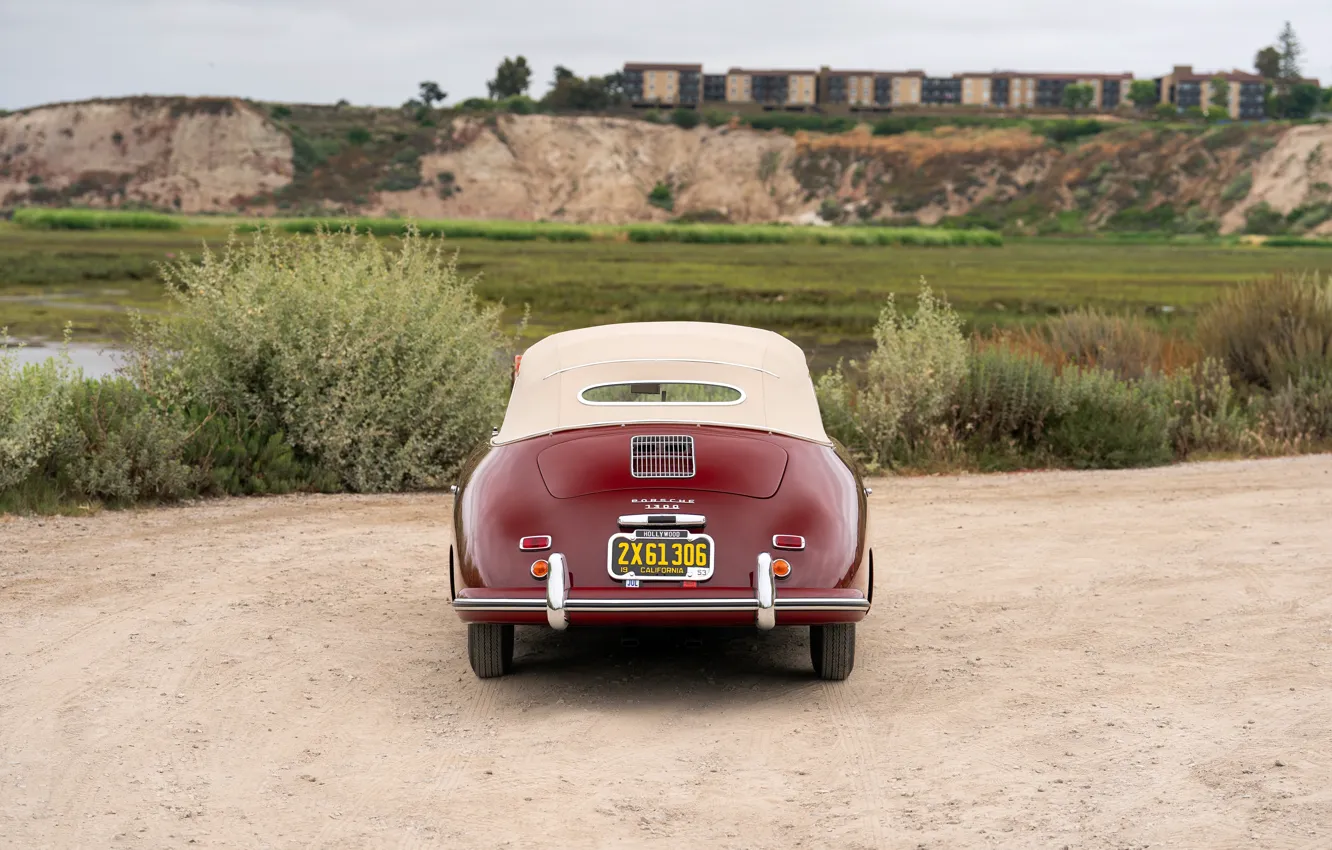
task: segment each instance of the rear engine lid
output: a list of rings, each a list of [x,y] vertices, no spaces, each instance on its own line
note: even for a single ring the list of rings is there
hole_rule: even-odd
[[[556,498],[570,498],[608,491],[654,488],[706,491],[760,498],[771,498],[780,486],[788,460],[787,452],[780,446],[760,438],[705,433],[631,434],[620,430],[568,440],[542,451],[536,459],[546,489]]]

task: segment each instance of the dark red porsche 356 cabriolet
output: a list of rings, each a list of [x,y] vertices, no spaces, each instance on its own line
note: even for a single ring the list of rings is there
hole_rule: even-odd
[[[500,676],[512,668],[515,625],[569,626],[808,626],[814,670],[825,679],[845,679],[854,667],[855,625],[871,608],[873,561],[866,544],[866,492],[853,465],[824,431],[804,354],[799,347],[771,331],[709,323],[644,323],[605,326],[554,334],[523,354],[502,428],[470,460],[457,487],[450,572],[453,607],[468,625],[469,658],[478,677]]]

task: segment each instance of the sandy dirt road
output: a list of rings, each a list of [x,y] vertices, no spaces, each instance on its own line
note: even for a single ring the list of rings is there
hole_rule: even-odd
[[[238,500],[81,519],[0,519],[0,847],[359,847],[1332,848],[1332,456],[1116,473],[1052,474],[877,481],[872,503],[878,570],[876,609],[861,629],[856,673],[844,684],[813,679],[802,630],[714,635],[694,649],[677,632],[653,632],[631,649],[613,631],[519,632],[517,674],[481,683],[466,668],[463,629],[447,606],[446,495]]]

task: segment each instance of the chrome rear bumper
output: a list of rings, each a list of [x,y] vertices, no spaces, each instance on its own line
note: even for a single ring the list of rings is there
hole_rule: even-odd
[[[771,568],[771,557],[766,553],[759,556],[755,572],[755,586],[749,595],[681,595],[654,593],[650,595],[569,595],[567,563],[563,555],[556,552],[549,557],[551,569],[543,595],[489,595],[477,597],[463,596],[452,601],[453,607],[461,612],[544,614],[546,621],[554,629],[563,630],[568,627],[571,614],[587,613],[698,614],[726,612],[737,613],[753,612],[755,626],[764,631],[776,626],[779,614],[827,612],[864,613],[870,609],[870,601],[860,595],[839,595],[835,592],[824,597],[808,590],[796,590],[789,596],[780,595]]]

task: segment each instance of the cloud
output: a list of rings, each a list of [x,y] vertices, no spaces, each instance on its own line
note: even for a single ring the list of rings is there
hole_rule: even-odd
[[[1322,0],[1289,0],[1272,13],[1248,0],[1126,0],[1110,5],[1048,0],[1013,0],[1007,4],[964,0],[943,4],[889,4],[874,0],[770,0],[762,6],[740,0],[678,0],[666,6],[589,0],[466,0],[395,0],[391,4],[353,0],[46,0],[38,3],[0,2],[0,25],[7,47],[0,54],[0,107],[13,108],[45,102],[131,94],[233,94],[257,99],[392,105],[413,95],[420,80],[437,80],[454,100],[485,93],[485,82],[502,56],[524,54],[536,70],[533,94],[542,93],[557,62],[586,75],[616,69],[625,61],[696,61],[718,72],[732,66],[920,68],[935,74],[988,69],[1130,71],[1140,76],[1159,76],[1175,64],[1192,64],[1200,69],[1249,68],[1256,50],[1271,42],[1287,17],[1305,37],[1305,70],[1332,83],[1332,49],[1313,37],[1332,30],[1332,5]]]

